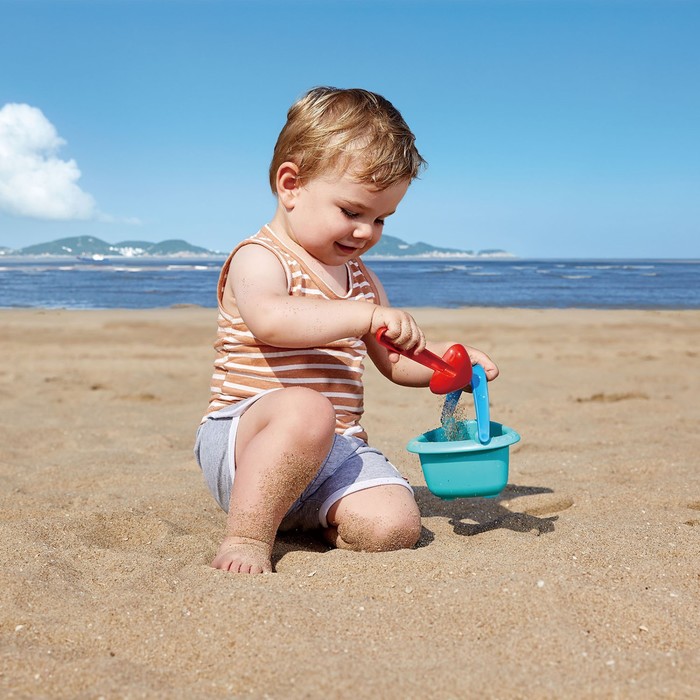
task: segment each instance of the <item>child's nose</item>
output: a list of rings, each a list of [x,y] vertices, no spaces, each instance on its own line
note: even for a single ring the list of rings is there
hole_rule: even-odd
[[[363,223],[357,222],[354,233],[354,237],[364,239],[368,239],[372,237],[373,233],[373,229],[372,224],[368,223]]]

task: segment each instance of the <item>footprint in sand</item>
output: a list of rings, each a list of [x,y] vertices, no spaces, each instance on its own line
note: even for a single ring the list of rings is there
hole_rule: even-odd
[[[501,506],[509,510],[535,516],[548,515],[566,510],[574,505],[574,500],[571,496],[552,493],[548,489],[543,493],[534,493],[527,487],[521,487],[509,485],[503,495],[504,499],[500,502]]]
[[[521,509],[521,512],[531,515],[537,516],[548,515],[566,510],[574,505],[574,499],[568,496],[556,496],[546,499],[540,499],[535,503],[528,503],[525,507]]]
[[[158,401],[159,397],[153,393],[147,392],[142,392],[144,393],[136,394],[122,395],[117,398],[126,401],[147,402]]]
[[[650,398],[647,394],[640,392],[612,393],[606,393],[600,392],[587,397],[576,397],[575,401],[579,403],[592,402],[612,403],[629,400],[639,399],[646,400]]]
[[[683,522],[685,524],[694,527],[700,525],[700,519],[694,518]],[[694,510],[700,511],[700,501],[695,501],[697,502],[692,502],[686,505],[689,509]]]
[[[179,525],[153,514],[134,513],[125,511],[118,511],[110,514],[90,514],[74,519],[71,528],[82,542],[90,546],[94,546],[101,549],[126,550],[137,548],[145,544],[158,543],[171,540],[186,533]]]

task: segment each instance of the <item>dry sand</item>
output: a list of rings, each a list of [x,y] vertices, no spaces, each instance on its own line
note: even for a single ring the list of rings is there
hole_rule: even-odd
[[[366,426],[372,443],[385,451],[415,485],[425,530],[416,550],[366,555],[329,549],[311,536],[284,536],[274,548],[276,574],[254,577],[226,574],[208,567],[223,533],[224,517],[208,494],[191,452],[195,429],[207,399],[216,311],[210,309],[177,308],[145,311],[0,311],[0,528],[0,696],[18,698],[695,698],[700,691],[700,556],[699,383],[700,312],[473,310],[415,312],[432,339],[454,339],[480,346],[498,360],[503,374],[491,387],[492,417],[520,431],[523,441],[512,449],[509,485],[499,498],[441,501],[426,490],[417,457],[404,451],[406,441],[438,423],[441,401],[426,391],[395,387],[368,368]]]

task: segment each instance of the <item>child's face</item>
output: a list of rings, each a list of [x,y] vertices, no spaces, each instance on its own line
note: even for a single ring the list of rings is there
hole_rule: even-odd
[[[401,181],[382,190],[354,181],[348,174],[326,173],[295,189],[287,207],[287,235],[325,265],[338,266],[366,252],[378,242],[382,233],[384,220],[394,212],[407,190],[410,181]]]

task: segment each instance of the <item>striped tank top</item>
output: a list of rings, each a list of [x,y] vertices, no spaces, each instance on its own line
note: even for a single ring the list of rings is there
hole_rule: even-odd
[[[261,245],[276,255],[286,272],[289,296],[312,297],[334,300],[343,299],[366,303],[378,303],[378,293],[364,264],[357,258],[346,263],[349,290],[343,297],[331,290],[325,282],[277,238],[269,227],[265,226],[261,231],[240,243],[224,263],[218,282],[218,332],[214,347],[217,353],[211,385],[211,398],[205,419],[212,413],[269,389],[299,386],[313,388],[327,397],[334,407],[336,415],[336,432],[366,440],[366,434],[360,424],[363,408],[363,362],[367,354],[365,343],[357,337],[344,338],[319,347],[290,349],[266,345],[253,336],[235,307],[224,310],[222,302],[224,290],[233,256],[244,245]]]

